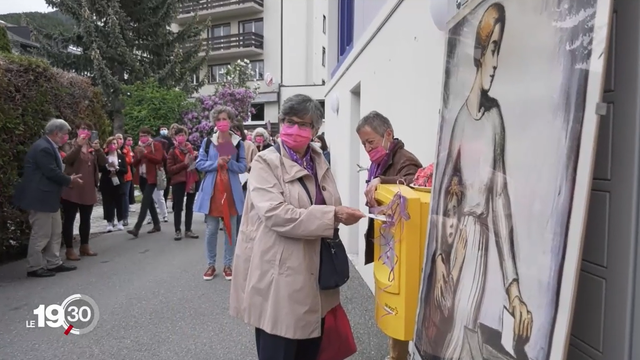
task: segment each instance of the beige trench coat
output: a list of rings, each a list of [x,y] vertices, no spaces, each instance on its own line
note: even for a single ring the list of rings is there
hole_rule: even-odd
[[[307,339],[321,336],[321,320],[327,312],[340,302],[339,290],[320,291],[318,284],[318,274],[320,258],[320,237],[332,237],[336,225],[334,220],[335,206],[342,205],[334,178],[320,150],[312,146],[312,155],[321,189],[327,205],[312,205],[298,178],[303,178],[315,201],[316,189],[313,177],[304,169],[291,160],[284,149],[280,156],[274,148],[259,153],[254,159],[248,182],[248,190],[245,202],[242,221],[237,240],[234,262],[234,271],[230,297],[230,313],[252,326],[262,329],[268,333],[292,339]]]

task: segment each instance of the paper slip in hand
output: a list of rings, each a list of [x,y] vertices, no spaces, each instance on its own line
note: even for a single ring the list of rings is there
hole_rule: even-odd
[[[387,217],[384,215],[368,214],[367,216],[372,219],[381,221],[385,222],[387,221]]]
[[[244,184],[248,179],[248,174],[246,173],[242,173],[244,174],[239,174],[239,178],[242,185],[244,185]]]
[[[217,153],[218,151],[219,156],[227,156],[231,157],[237,153],[237,150],[233,143],[229,141],[224,141],[226,142],[219,143],[216,147]]]
[[[514,343],[514,319],[506,307],[503,308],[502,325],[501,344],[507,352],[515,358]]]

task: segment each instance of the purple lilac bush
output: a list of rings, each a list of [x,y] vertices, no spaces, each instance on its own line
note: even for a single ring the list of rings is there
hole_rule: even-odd
[[[190,133],[189,142],[193,145],[199,147],[203,139],[211,135],[214,129],[214,125],[210,122],[209,115],[214,108],[221,105],[230,107],[236,111],[238,121],[245,122],[249,120],[250,114],[255,114],[255,110],[250,106],[255,97],[255,92],[249,89],[241,88],[237,89],[228,86],[220,88],[214,95],[207,95],[201,96],[196,99],[196,105],[195,109],[185,113],[183,117],[183,123]]]

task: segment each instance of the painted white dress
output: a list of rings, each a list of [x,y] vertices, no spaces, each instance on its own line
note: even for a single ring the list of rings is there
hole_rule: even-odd
[[[437,244],[438,253],[448,254],[449,270],[455,272],[451,278],[454,288],[448,313],[453,317],[451,330],[445,342],[442,354],[443,358],[458,359],[462,351],[465,331],[465,327],[476,330],[479,313],[485,289],[488,252],[489,228],[489,221],[493,221],[496,242],[505,288],[518,277],[515,262],[510,215],[510,205],[502,206],[501,201],[509,201],[508,194],[501,195],[497,192],[506,191],[506,178],[504,174],[504,127],[500,108],[497,106],[485,113],[477,120],[473,118],[465,103],[458,113],[452,135],[449,164],[445,165],[444,184],[449,184],[454,170],[461,179],[463,194],[459,204],[446,203],[441,209],[446,209],[445,231],[439,232]],[[447,194],[448,190],[442,189],[441,196]],[[458,253],[455,249],[460,246],[463,250]],[[456,152],[458,166],[454,166],[456,159]]]

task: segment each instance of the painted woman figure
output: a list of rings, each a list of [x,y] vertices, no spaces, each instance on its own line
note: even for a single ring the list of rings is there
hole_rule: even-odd
[[[482,16],[477,27],[474,54],[474,64],[477,70],[475,80],[467,98],[457,115],[454,123],[438,196],[439,221],[437,227],[433,269],[426,317],[431,350],[447,359],[458,359],[462,352],[466,328],[476,331],[485,288],[487,274],[490,220],[492,225],[510,311],[515,321],[514,329],[501,329],[505,331],[514,331],[514,338],[524,343],[531,337],[532,315],[522,298],[515,259],[511,207],[504,162],[505,144],[505,131],[503,118],[498,101],[489,95],[495,75],[506,22],[505,7],[497,2],[488,7]],[[487,304],[492,307],[500,304]],[[434,338],[439,338],[435,345]]]

